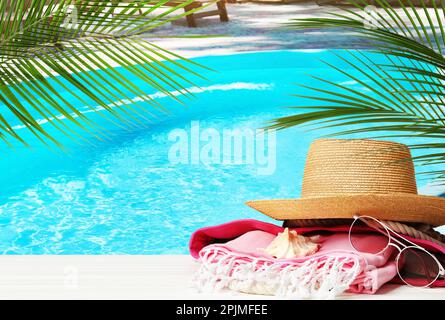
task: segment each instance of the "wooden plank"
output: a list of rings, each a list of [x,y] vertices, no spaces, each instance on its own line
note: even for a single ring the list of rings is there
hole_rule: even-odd
[[[222,0],[217,2],[217,6],[218,8],[220,17],[220,21],[224,22],[228,22],[229,20],[229,19],[226,7],[225,0]]]

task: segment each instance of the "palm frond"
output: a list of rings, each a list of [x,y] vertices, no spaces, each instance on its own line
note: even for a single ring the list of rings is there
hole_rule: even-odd
[[[19,128],[25,128],[44,144],[53,143],[60,146],[58,141],[46,128],[51,127],[74,139],[82,138],[68,122],[99,137],[98,127],[82,109],[87,108],[91,111],[106,110],[98,113],[101,117],[118,125],[145,125],[157,114],[168,113],[168,109],[147,94],[147,87],[164,94],[174,100],[184,104],[183,98],[171,92],[179,92],[190,96],[186,88],[195,85],[195,80],[201,78],[199,65],[161,48],[149,41],[149,31],[186,15],[184,8],[191,4],[193,0],[176,1],[174,6],[167,0],[150,1],[54,0],[6,0],[0,2],[0,108],[0,138],[9,145],[11,139],[27,144]],[[186,13],[191,13],[214,3],[210,3]],[[134,103],[123,103],[133,98]]]

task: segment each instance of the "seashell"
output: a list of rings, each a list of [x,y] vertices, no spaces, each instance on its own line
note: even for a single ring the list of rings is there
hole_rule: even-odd
[[[298,235],[296,231],[290,231],[287,227],[283,232],[278,234],[275,238],[264,251],[276,258],[287,258],[304,257],[315,253],[319,250],[319,245],[314,242],[318,240],[318,237],[305,237],[301,235]]]

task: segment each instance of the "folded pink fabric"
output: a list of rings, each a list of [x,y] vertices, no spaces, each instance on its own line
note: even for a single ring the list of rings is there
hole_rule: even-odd
[[[195,278],[196,287],[205,291],[226,288],[246,292],[317,298],[332,298],[344,291],[373,294],[383,285],[397,276],[397,270],[392,247],[380,254],[376,255],[358,253],[351,249],[348,238],[348,226],[299,228],[294,229],[300,234],[318,231],[330,231],[321,236],[319,251],[315,254],[304,258],[284,259],[276,259],[261,250],[267,247],[277,234],[285,229],[275,225],[254,220],[240,220],[217,226],[200,229],[193,234],[190,243],[191,255],[201,261],[201,267]],[[370,246],[378,245],[380,241],[387,241],[384,236],[368,232],[364,232],[360,241]],[[445,251],[445,249],[433,243],[414,239],[414,241],[428,249]],[[442,284],[443,279],[434,284]]]

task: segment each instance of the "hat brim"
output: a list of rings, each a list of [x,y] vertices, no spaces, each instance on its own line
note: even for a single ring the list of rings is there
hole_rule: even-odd
[[[327,197],[316,197],[296,199],[259,200],[249,201],[246,204],[256,210],[268,216],[278,220],[307,219],[353,218],[354,215],[370,215],[378,219],[395,221],[425,223],[434,226],[440,226],[445,224],[445,198],[411,194],[377,194],[367,195],[361,194],[359,195],[347,195]]]

